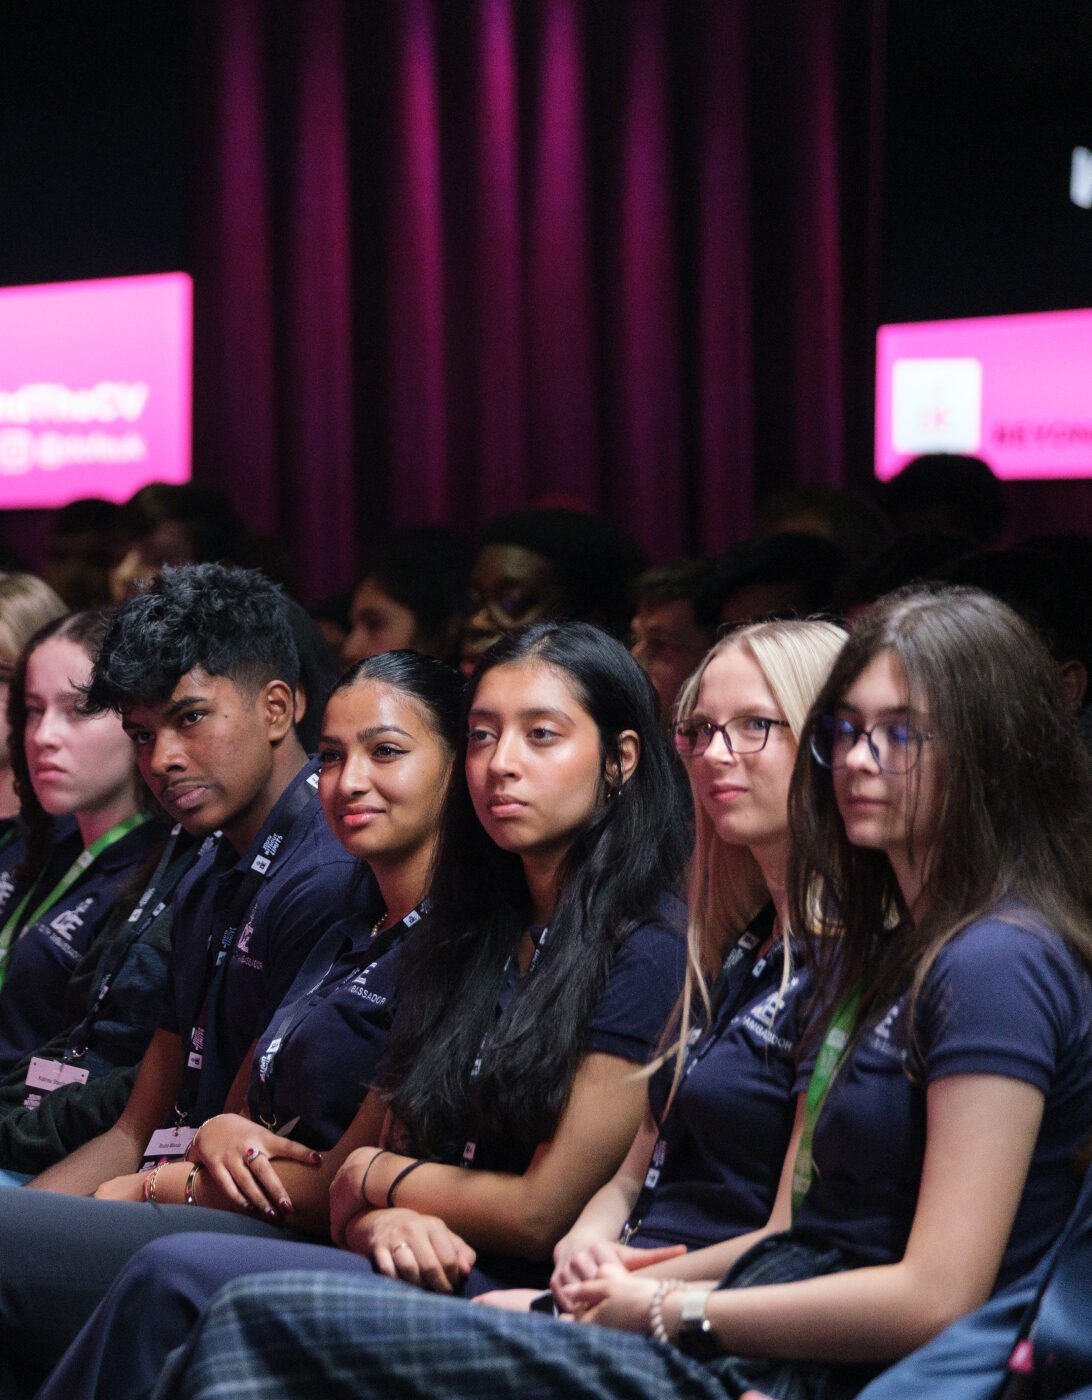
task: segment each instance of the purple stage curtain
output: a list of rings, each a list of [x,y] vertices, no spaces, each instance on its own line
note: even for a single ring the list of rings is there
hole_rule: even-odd
[[[285,540],[311,597],[349,587],[359,547],[393,527],[440,522],[472,531],[493,512],[533,503],[564,503],[603,511],[629,527],[656,559],[719,550],[750,532],[756,496],[799,481],[851,482],[865,474],[871,411],[869,253],[874,30],[882,5],[856,0],[206,0],[196,239],[196,476],[227,488],[254,528]]]

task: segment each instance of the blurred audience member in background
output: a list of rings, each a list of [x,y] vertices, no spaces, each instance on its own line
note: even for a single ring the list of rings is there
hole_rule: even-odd
[[[927,454],[914,459],[885,486],[882,503],[900,535],[923,530],[961,535],[972,545],[987,546],[998,542],[1006,525],[1007,509],[1002,486],[986,462],[976,457],[952,454]]]
[[[851,622],[857,618],[880,597],[904,587],[946,578],[954,561],[964,556],[969,546],[966,538],[956,534],[921,530],[896,539],[872,559],[848,571],[841,580],[835,594],[835,610]]]
[[[480,656],[501,635],[543,618],[588,621],[621,638],[627,633],[632,613],[632,584],[647,562],[639,546],[627,533],[601,517],[565,509],[542,509],[511,512],[494,518],[485,525],[471,576],[469,616],[463,638],[461,667],[469,675]]]
[[[243,524],[223,492],[195,484],[173,485],[153,483],[140,489],[121,509],[117,530],[116,562],[110,573],[110,597],[114,603],[123,603],[158,574],[164,565],[235,561],[243,535]]]
[[[53,519],[43,576],[64,602],[68,610],[80,610],[100,606],[110,601],[109,573],[113,559],[116,532],[121,508],[115,504],[99,498],[84,498],[72,502],[58,511]]]
[[[757,508],[756,534],[760,536],[790,533],[814,535],[827,540],[840,549],[850,564],[855,565],[874,557],[892,536],[890,524],[879,507],[871,501],[840,488],[826,484],[813,484],[785,490],[768,497]]]
[[[754,539],[733,546],[717,559],[694,599],[694,614],[699,625],[715,628],[725,624],[735,625],[771,618],[806,617],[832,611],[837,584],[847,565],[843,552],[827,540],[809,534],[785,533]]]
[[[344,667],[390,650],[411,648],[453,664],[457,663],[473,549],[465,538],[437,526],[400,532],[389,537],[366,562],[364,572],[353,593],[349,617],[349,631],[341,646],[341,662]]]
[[[711,564],[705,560],[683,560],[649,569],[640,575],[635,586],[635,611],[631,622],[632,642],[630,652],[648,674],[658,694],[662,716],[670,722],[676,697],[684,682],[711,646],[715,635],[714,627],[700,625],[695,619],[693,601],[698,590],[711,571]]]

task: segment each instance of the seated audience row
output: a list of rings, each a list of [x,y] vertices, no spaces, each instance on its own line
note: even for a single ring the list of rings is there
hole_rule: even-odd
[[[1061,700],[1058,669],[1024,621],[972,589],[895,594],[866,612],[848,637],[829,622],[769,621],[727,634],[683,686],[669,740],[660,697],[619,642],[587,623],[538,621],[489,641],[465,688],[441,660],[390,650],[349,670],[326,705],[316,767],[294,733],[299,660],[279,594],[258,577],[210,565],[170,570],[123,607],[80,656],[57,660],[65,687],[25,691],[72,727],[113,724],[125,736],[130,810],[110,824],[153,828],[134,793],[132,762],[190,845],[190,865],[170,893],[171,948],[158,1027],[118,1120],[21,1190],[0,1191],[0,1315],[9,1393],[29,1393],[67,1346],[42,1395],[147,1395],[164,1367],[161,1393],[211,1395],[224,1377],[259,1394],[507,1393],[826,1396],[882,1393],[881,1369],[1034,1267],[1058,1238],[1079,1191],[1075,1162],[1091,1131],[1092,797],[1087,758]],[[102,940],[106,992],[161,899],[164,830]],[[694,794],[689,913],[680,902],[688,824],[676,775],[680,759]],[[88,1094],[88,1082],[43,1074],[42,1104]],[[20,659],[28,667],[60,644],[49,634]],[[78,1042],[62,1011],[50,1033]]]

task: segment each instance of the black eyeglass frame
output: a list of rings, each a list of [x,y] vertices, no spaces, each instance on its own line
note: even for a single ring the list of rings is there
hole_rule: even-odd
[[[873,760],[882,772],[892,775],[902,776],[912,771],[919,761],[924,744],[936,737],[934,733],[920,730],[902,721],[887,720],[878,722],[867,728],[829,714],[818,716],[814,724],[809,739],[809,750],[814,760],[822,767],[830,771],[840,771],[846,767],[846,760],[863,736]],[[879,729],[896,727],[905,729],[908,741],[905,750],[909,760],[904,768],[892,768],[885,765],[873,737],[874,732]],[[846,758],[837,763],[833,761],[833,753],[829,759],[820,752],[818,745],[819,732],[825,727],[829,727],[832,748],[835,735],[833,727],[837,725],[845,725],[852,734],[852,739],[846,751]]]
[[[714,724],[710,721],[702,721],[698,727],[690,723],[680,723],[674,726],[673,735],[676,751],[684,758],[702,757],[708,750],[716,734],[720,734],[729,752],[734,755],[758,753],[765,750],[772,727],[790,727],[788,721],[762,716],[746,716],[742,715],[720,724]],[[730,739],[727,726],[741,719],[758,720],[765,726],[761,743],[753,748],[740,748]],[[708,727],[710,732],[704,745],[699,749],[692,745],[683,748],[679,741],[681,736],[686,730]]]

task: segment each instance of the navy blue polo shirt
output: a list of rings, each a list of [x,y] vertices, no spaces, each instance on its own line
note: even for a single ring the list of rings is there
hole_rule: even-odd
[[[816,1172],[793,1229],[838,1246],[873,1264],[892,1262],[902,1258],[915,1212],[925,1147],[927,1086],[954,1074],[992,1074],[1031,1083],[1045,1095],[1044,1115],[997,1284],[998,1288],[1027,1271],[1052,1243],[1071,1211],[1081,1182],[1072,1162],[1092,1129],[1092,981],[1061,937],[1031,919],[1012,907],[969,926],[944,947],[926,979],[918,1003],[912,1053],[905,998],[900,998],[865,1034],[833,1082],[816,1127],[813,1144]]]
[[[348,912],[357,883],[357,865],[332,835],[315,795],[293,823],[233,945],[225,968],[219,969],[220,991],[210,1002],[211,1017],[204,1029],[199,1084],[188,1114],[192,1126],[220,1111],[239,1066],[286,996],[305,959],[330,926]],[[167,995],[160,1028],[179,1036],[188,1055],[192,1032],[201,1014],[210,946],[218,948],[238,888],[269,837],[290,794],[315,771],[314,763],[306,765],[286,789],[247,851],[240,856],[222,839],[216,852],[202,858],[182,883],[175,901]]]
[[[589,1019],[581,1040],[584,1054],[603,1053],[645,1065],[651,1059],[679,997],[686,971],[685,906],[675,896],[662,895],[654,915],[634,929],[614,954],[602,993]],[[521,1174],[526,1171],[539,1145],[485,1133],[477,1140],[473,1168]],[[518,988],[520,976],[514,959],[508,970],[510,989]]]
[[[25,841],[20,829],[18,818],[0,820],[0,929],[4,926],[34,882],[34,877],[20,876],[17,872],[26,855]],[[48,868],[43,879],[43,888],[47,890],[60,878],[83,849],[78,826],[73,816],[53,818],[50,825]],[[45,883],[56,863],[61,865],[50,884]]]
[[[247,1107],[255,1121],[265,1121],[271,1106],[279,1133],[292,1125],[288,1135],[322,1151],[335,1144],[351,1122],[368,1091],[391,1026],[404,942],[427,926],[427,915],[412,914],[396,925],[373,936],[372,928],[383,907],[377,903],[360,915],[351,916],[332,928],[303,968],[289,994],[261,1036],[252,1071]]]
[[[633,930],[614,955],[601,996],[588,1021],[582,1040],[584,1054],[603,1053],[644,1065],[653,1057],[682,990],[686,964],[686,906],[672,895],[663,894],[652,916]],[[522,1175],[528,1168],[539,1145],[486,1132],[477,1140],[472,1168]],[[549,1275],[548,1263],[480,1251],[477,1270],[490,1280],[490,1286],[542,1286]],[[508,974],[513,984],[518,984],[519,973],[513,963]]]
[[[0,1075],[11,1069],[23,1056],[34,1051],[65,1029],[69,1021],[66,993],[71,973],[111,916],[116,901],[154,848],[167,836],[162,825],[153,819],[135,828],[107,848],[42,917],[22,930],[8,955],[7,972],[0,998]],[[37,901],[46,896],[80,853],[81,845],[77,834],[74,846],[70,838],[57,845],[31,894],[26,912],[32,913]]]
[[[194,864],[200,839],[182,833],[178,835],[169,867],[164,871],[158,888],[167,892],[163,910],[140,929],[140,936],[121,953],[121,947],[130,936],[131,925],[127,916],[119,923],[113,920],[78,970],[87,986],[78,1004],[68,1003],[69,1039],[79,1030],[71,1048],[80,1050],[77,1062],[93,1079],[120,1066],[139,1062],[162,1016],[171,943],[172,904],[178,888],[177,870]],[[97,997],[107,975],[111,974],[107,994],[99,1005]],[[89,1024],[85,1019],[93,1008],[94,1014]],[[214,838],[208,838],[209,850]]]
[[[797,1097],[807,1086],[809,1066],[800,1067],[797,1053],[809,981],[806,971],[795,963],[782,995],[783,958],[778,948],[754,967],[743,1002],[716,1010],[710,1031],[692,1048],[693,1068],[680,1082],[667,1122],[668,1150],[653,1197],[630,1243],[642,1247],[681,1242],[694,1249],[764,1226],[772,1209],[793,1125]],[[664,1127],[664,1110],[675,1067],[674,1056],[651,1079],[648,1098],[659,1127]]]

